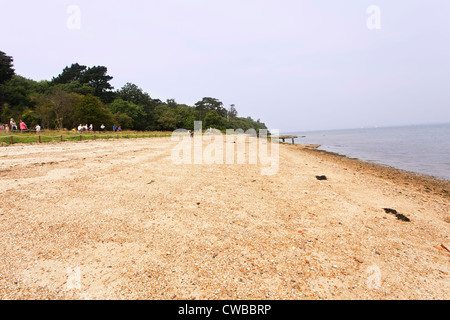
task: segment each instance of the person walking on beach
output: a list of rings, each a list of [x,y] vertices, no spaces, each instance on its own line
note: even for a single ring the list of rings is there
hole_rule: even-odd
[[[25,123],[21,120],[20,121],[19,125],[20,127],[21,132],[22,134],[24,130],[27,130],[27,127]]]

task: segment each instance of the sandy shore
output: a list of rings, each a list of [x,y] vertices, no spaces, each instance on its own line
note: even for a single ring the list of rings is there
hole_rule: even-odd
[[[175,165],[171,159],[171,151],[176,143],[167,138],[33,145],[18,145],[0,148],[1,207],[0,218],[0,299],[13,299],[448,299],[450,290],[450,238],[449,182],[440,181],[292,145],[280,145],[279,173],[272,176],[263,176],[258,165]],[[391,207],[411,220],[405,223],[382,209]],[[317,175],[325,175],[328,180],[318,181]]]

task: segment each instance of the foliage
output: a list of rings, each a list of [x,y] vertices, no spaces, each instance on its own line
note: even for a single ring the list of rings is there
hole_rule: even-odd
[[[227,124],[225,119],[221,116],[214,110],[210,110],[206,115],[204,121],[204,127],[207,128],[214,128],[219,130],[223,130],[227,129]]]
[[[4,52],[0,51],[0,84],[2,84],[8,81],[12,78],[15,73],[15,71],[13,68],[13,58],[9,56],[7,56]]]
[[[210,97],[204,97],[192,106],[177,103],[174,99],[167,99],[165,103],[159,99],[154,99],[146,92],[135,84],[128,82],[116,92],[110,82],[113,78],[107,74],[107,68],[103,66],[89,67],[75,63],[70,66],[65,67],[61,73],[49,81],[44,80],[38,82],[15,74],[12,65],[13,59],[0,52],[0,122],[8,122],[11,117],[17,119],[22,118],[30,128],[39,123],[43,129],[70,129],[75,128],[80,124],[93,124],[95,128],[99,128],[102,123],[110,130],[114,124],[125,130],[130,129],[141,131],[172,131],[176,129],[194,130],[194,121],[203,121],[203,129],[211,127],[221,130],[229,129],[266,129],[265,124],[254,120],[250,117],[245,118],[239,117],[235,105],[231,105],[228,111],[220,100]]]
[[[113,121],[113,115],[107,107],[103,103],[100,99],[90,94],[83,97],[76,105],[74,109],[73,119],[75,120],[74,124],[83,124],[81,125],[89,124],[87,125],[93,124],[95,128],[99,128],[103,122],[106,126],[110,126]]]
[[[223,103],[217,99],[209,97],[205,97],[194,105],[199,113],[200,119],[198,120],[204,120],[206,116],[206,114],[210,111],[215,111],[221,116],[225,118],[227,117],[227,110],[223,107]]]
[[[143,119],[145,118],[146,114],[143,109],[143,107],[132,102],[128,101],[119,98],[114,100],[110,105],[109,103],[109,108],[112,113],[117,114],[127,115],[127,129],[133,129],[136,124],[136,128],[141,128],[144,126]],[[115,121],[118,122],[125,122],[123,121]]]

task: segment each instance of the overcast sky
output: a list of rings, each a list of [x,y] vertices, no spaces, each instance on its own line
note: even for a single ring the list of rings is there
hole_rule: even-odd
[[[276,0],[173,0],[169,1],[137,0],[118,1],[52,0],[28,1],[2,1],[0,16],[0,50],[13,57],[17,74],[36,80],[49,80],[60,73],[64,67],[76,62],[88,66],[105,65],[113,79],[112,83],[117,90],[128,82],[135,83],[154,98],[171,99],[191,105],[207,96],[221,100],[226,107],[235,104],[240,116],[251,116],[266,123],[270,129],[279,129],[283,132],[450,122],[450,0],[421,1],[399,0],[380,1],[348,0]],[[378,10],[366,10],[374,4]]]

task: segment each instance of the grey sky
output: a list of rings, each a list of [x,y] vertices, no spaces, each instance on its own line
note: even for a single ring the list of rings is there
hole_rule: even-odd
[[[293,131],[450,122],[450,0],[419,1],[343,0],[304,1],[228,0],[117,1],[53,0],[27,1],[15,0],[2,3],[0,15],[0,49],[13,57],[16,73],[35,80],[49,80],[60,73],[64,67],[76,62],[89,66],[104,65],[115,79],[111,82],[117,90],[127,82],[136,83],[154,98],[171,99],[191,105],[207,96],[216,97],[227,106],[235,104],[240,116],[249,116],[264,121],[272,130]],[[381,30],[368,30],[367,21],[372,15],[365,11],[371,5],[379,6],[381,17]],[[66,22],[73,16],[66,11],[71,4],[80,8],[80,28],[69,29]]]

